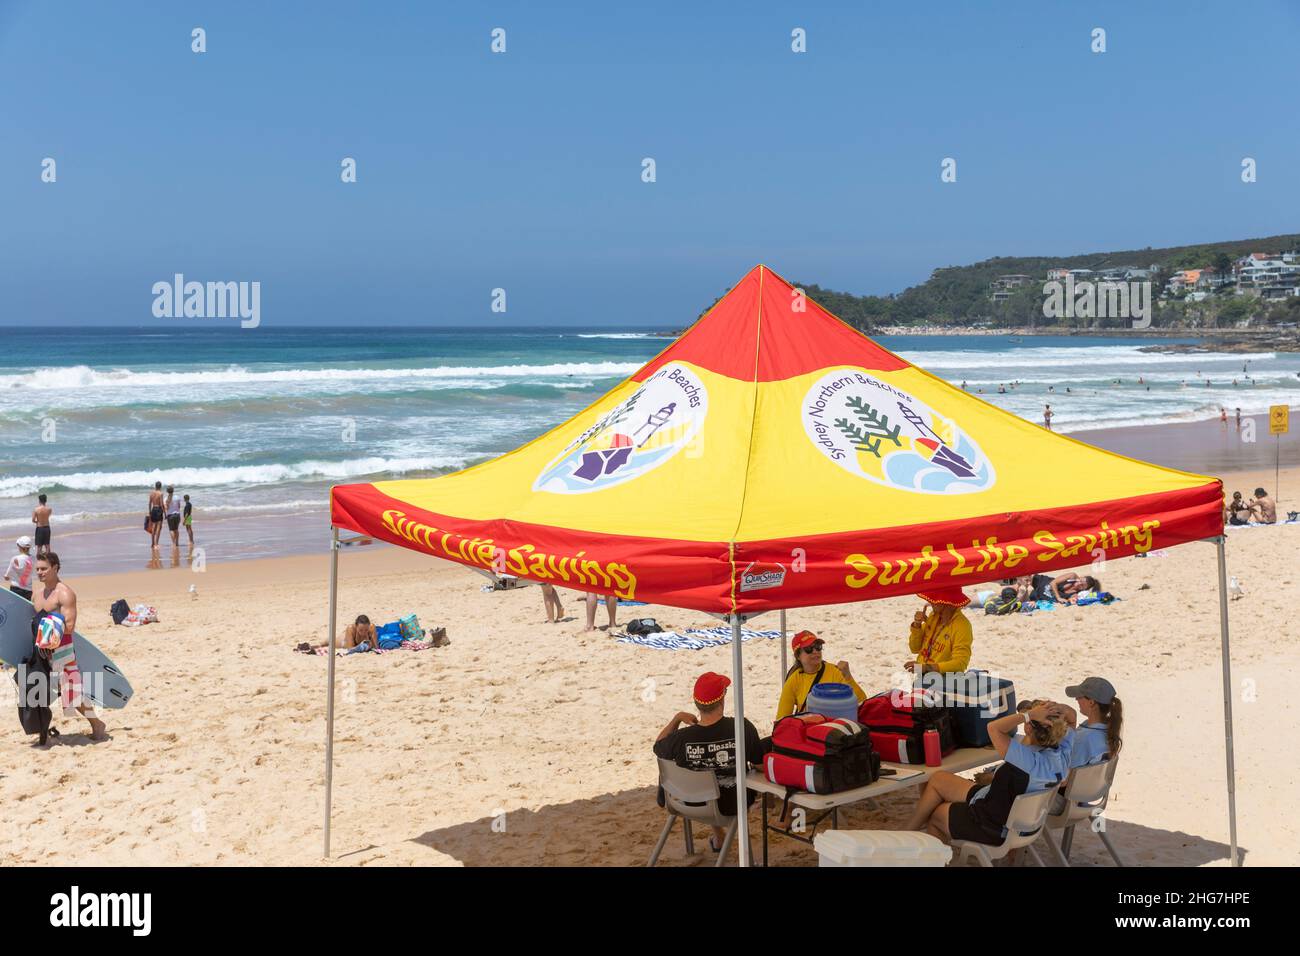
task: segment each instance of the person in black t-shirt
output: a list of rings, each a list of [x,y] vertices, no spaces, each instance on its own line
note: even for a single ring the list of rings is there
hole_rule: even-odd
[[[653,748],[656,756],[673,761],[679,766],[693,770],[715,772],[719,785],[719,809],[722,814],[733,817],[736,813],[735,754],[735,719],[724,716],[726,688],[732,683],[726,676],[709,672],[698,677],[694,687],[694,700],[699,716],[685,712],[678,712],[659,733]],[[744,720],[746,763],[757,766],[762,764],[763,748],[756,728],[748,719]],[[720,850],[725,831],[715,827],[709,844],[715,852]],[[752,804],[757,796],[754,790],[747,790],[747,803]],[[662,790],[658,801],[663,805]]]

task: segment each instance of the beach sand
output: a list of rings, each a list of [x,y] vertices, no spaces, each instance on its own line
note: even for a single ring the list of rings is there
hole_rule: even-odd
[[[569,622],[546,625],[538,588],[483,594],[483,578],[466,569],[384,546],[343,551],[338,599],[341,625],[361,611],[380,622],[414,610],[425,626],[447,626],[450,647],[339,658],[332,865],[642,865],[663,825],[650,742],[673,713],[689,708],[693,678],[705,669],[731,673],[730,648],[671,652],[619,644],[603,631],[583,632],[581,595],[561,591]],[[0,856],[4,865],[322,864],[325,658],[293,653],[294,644],[326,638],[327,558],[315,556],[211,564],[200,574],[183,568],[69,579],[81,597],[81,630],[119,663],[137,692],[126,710],[106,713],[111,741],[90,745],[83,722],[55,716],[64,738],[45,751],[33,747],[11,714],[0,734],[0,799],[8,809]],[[1197,542],[1147,558],[1110,561],[1103,584],[1124,599],[1114,605],[999,619],[974,612],[975,665],[1014,678],[1019,696],[1062,695],[1065,685],[1097,672],[1112,679],[1124,700],[1128,731],[1108,816],[1110,833],[1130,864],[1225,864],[1228,838],[1215,551]],[[1229,568],[1247,594],[1231,604],[1239,837],[1247,865],[1300,863],[1300,833],[1291,805],[1300,777],[1284,756],[1300,732],[1300,712],[1287,689],[1300,664],[1294,620],[1300,601],[1300,525],[1230,531]],[[907,624],[919,601],[906,599],[790,611],[790,628],[811,628],[826,639],[828,660],[847,659],[868,690],[883,690],[905,657]],[[756,640],[745,645],[747,714],[767,734],[778,694],[780,652],[776,641]],[[916,791],[905,791],[841,817],[847,827],[897,827],[913,805]],[[135,630],[112,626],[107,608],[118,597],[156,605],[162,622]],[[619,616],[653,616],[668,628],[715,623],[701,613],[645,606]],[[811,847],[775,839],[774,864],[816,865]],[[1097,838],[1080,832],[1072,860],[1082,864],[1111,865]],[[686,858],[678,828],[660,865],[711,865],[711,852]],[[1300,469],[1283,472],[1280,512],[1300,503]],[[1225,478],[1228,489],[1272,485],[1272,467]],[[777,627],[775,613],[752,626]]]

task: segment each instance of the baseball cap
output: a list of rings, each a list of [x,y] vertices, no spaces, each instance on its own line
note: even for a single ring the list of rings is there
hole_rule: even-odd
[[[817,635],[809,630],[804,630],[795,634],[791,641],[791,649],[796,652],[805,647],[809,646],[818,641]]]
[[[695,683],[693,695],[695,702],[702,706],[708,706],[716,703],[722,699],[731,680],[724,675],[711,672],[706,672],[698,677]]]
[[[16,541],[17,547],[26,549],[31,547],[32,543],[32,539],[26,535],[22,535]]]
[[[1093,676],[1087,678],[1079,684],[1067,687],[1065,692],[1067,696],[1074,698],[1085,697],[1096,701],[1104,705],[1110,705],[1116,696],[1116,691],[1112,684],[1103,678]]]

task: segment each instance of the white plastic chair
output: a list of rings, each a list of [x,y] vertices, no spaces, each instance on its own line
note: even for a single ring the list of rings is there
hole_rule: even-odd
[[[1013,802],[1005,826],[1007,834],[1001,844],[991,845],[971,841],[955,840],[951,844],[954,854],[954,865],[963,865],[972,860],[982,866],[992,866],[994,860],[1004,858],[1012,851],[1025,846],[1039,865],[1043,865],[1033,845],[1043,830],[1052,799],[1058,793],[1054,787],[1036,793],[1019,795]]]
[[[1095,831],[1118,867],[1125,866],[1103,827],[1093,828],[1092,821],[1100,817],[1107,803],[1117,766],[1117,758],[1111,758],[1099,763],[1074,769],[1067,780],[1061,805],[1051,807],[1042,836],[1056,865],[1069,866],[1068,859],[1076,826],[1082,822]],[[1053,830],[1062,831],[1059,848],[1051,836]]]
[[[695,854],[691,823],[698,822],[726,829],[725,836],[715,866],[722,867],[737,833],[738,817],[723,815],[718,809],[719,785],[715,774],[709,771],[695,771],[679,767],[675,762],[657,757],[660,777],[659,785],[663,788],[668,818],[649,859],[648,866],[655,866],[677,819],[683,820],[686,851],[689,856]],[[751,848],[750,863],[753,864]]]

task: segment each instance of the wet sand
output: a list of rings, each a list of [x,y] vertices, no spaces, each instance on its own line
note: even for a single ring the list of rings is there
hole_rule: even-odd
[[[1290,433],[1276,437],[1270,434],[1267,416],[1243,416],[1243,426],[1238,430],[1231,410],[1226,424],[1216,419],[1201,421],[1087,431],[1070,432],[1069,437],[1130,457],[1181,470],[1219,477],[1232,473],[1272,471],[1276,455],[1283,469],[1300,465],[1300,415],[1292,408]],[[1253,442],[1246,421],[1254,419]],[[1272,490],[1272,477],[1264,486]]]

